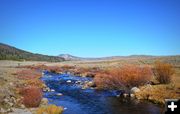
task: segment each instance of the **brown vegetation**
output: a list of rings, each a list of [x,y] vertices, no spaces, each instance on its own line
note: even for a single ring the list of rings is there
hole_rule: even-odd
[[[14,72],[14,76],[15,74],[18,79],[27,80],[32,79],[36,79],[41,77],[41,73],[37,71],[29,69],[27,69],[19,71],[15,73]]]
[[[155,77],[157,80],[158,81],[162,84],[167,84],[171,82],[172,80],[172,76],[174,73],[174,71],[172,65],[168,64],[169,63],[156,62],[154,67],[154,71]]]
[[[45,87],[45,83],[44,85],[43,82],[39,79],[32,79],[28,80],[25,80],[24,83],[25,85],[30,86],[35,86],[41,88]]]
[[[35,86],[28,86],[30,87],[25,87],[20,89],[19,92],[23,97],[22,102],[23,100],[23,104],[27,107],[38,107],[40,104],[42,97],[42,93],[41,89]]]
[[[153,86],[143,86],[140,88],[141,92],[139,92],[135,93],[137,98],[140,99],[144,100],[148,100],[154,103],[159,104],[165,104],[165,99],[179,99],[180,97],[180,95],[175,92],[178,91],[174,86],[175,85],[155,85]]]
[[[47,66],[43,64],[38,64],[40,65],[33,65],[21,66],[21,68],[25,68],[33,70],[46,70],[53,73],[59,73],[63,71],[63,69],[59,66]]]
[[[97,72],[101,72],[100,68],[96,67],[81,67],[77,68],[72,71],[74,74],[75,75],[84,76],[89,77],[93,77],[97,74],[99,73]]]
[[[63,110],[63,108],[61,107],[59,107],[55,105],[50,105],[48,106],[39,108],[37,111],[37,114],[62,114]]]
[[[95,82],[98,88],[102,88],[119,89],[128,89],[134,86],[139,86],[145,84],[149,81],[150,81],[152,75],[151,70],[149,67],[142,67],[134,65],[125,65],[125,66],[118,68],[112,68],[104,71],[100,73],[95,76]]]
[[[19,82],[19,85],[16,85],[17,89],[19,93],[22,97],[22,103],[27,107],[38,107],[41,101],[42,97],[42,92],[41,88],[45,87],[44,86],[43,82],[39,79],[42,75],[41,72],[38,71],[34,69],[24,69],[22,70],[17,72],[12,75],[15,75],[22,83],[20,84]]]
[[[54,73],[58,73],[62,72],[62,71],[61,67],[55,66],[47,66],[49,67],[45,70],[49,70],[47,71]]]
[[[35,65],[32,65],[20,66],[17,68],[24,68],[38,70],[46,70],[47,68],[47,66],[43,64],[39,64]]]
[[[62,69],[67,70],[71,69],[75,69],[75,66],[65,65],[61,66]]]

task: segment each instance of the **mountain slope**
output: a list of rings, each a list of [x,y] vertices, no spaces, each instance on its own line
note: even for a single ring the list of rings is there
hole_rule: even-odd
[[[57,62],[64,61],[64,58],[59,57],[55,56],[49,56],[40,54],[36,54],[29,52],[19,49],[16,48],[2,43],[0,43],[0,60],[23,60],[38,61],[44,61]]]
[[[81,57],[75,56],[68,54],[62,54],[58,55],[58,56],[63,58],[68,61],[84,60],[109,60],[120,59],[135,58],[153,58],[158,56],[144,55],[138,55],[124,56],[116,56],[102,57],[97,58],[99,57],[94,58],[96,57],[92,58],[94,57],[88,57],[84,58],[86,57]]]
[[[70,60],[74,61],[78,60],[82,60],[83,58],[75,56],[68,54],[60,54],[59,57],[61,57],[68,61],[72,61]]]
[[[125,63],[143,64],[154,64],[155,61],[162,61],[164,62],[173,64],[174,66],[178,66],[179,68],[180,64],[180,55],[159,56],[145,55],[138,55],[122,56],[111,56],[107,57],[93,58],[87,58],[79,57],[68,54],[60,54],[59,56],[65,59],[65,60],[72,61],[80,61],[85,62],[90,64],[94,63],[96,64],[107,63],[111,64],[112,63],[117,63],[119,62],[120,64]]]

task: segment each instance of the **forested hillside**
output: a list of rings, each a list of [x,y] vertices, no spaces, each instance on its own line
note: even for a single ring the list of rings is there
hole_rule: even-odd
[[[64,58],[55,56],[49,56],[40,54],[36,54],[29,52],[19,49],[16,48],[5,44],[0,43],[0,60],[17,60],[21,61],[25,60],[34,61],[44,61],[57,62],[64,61]]]

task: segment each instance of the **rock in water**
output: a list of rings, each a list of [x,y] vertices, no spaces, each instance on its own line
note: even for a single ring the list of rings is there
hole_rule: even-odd
[[[67,83],[71,83],[71,80],[67,80]]]
[[[54,92],[56,90],[52,89],[51,88],[51,92]]]
[[[64,94],[60,93],[55,94],[58,96],[62,96]]]

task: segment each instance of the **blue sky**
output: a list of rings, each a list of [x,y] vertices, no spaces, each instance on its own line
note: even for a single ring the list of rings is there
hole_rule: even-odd
[[[180,55],[180,0],[0,0],[0,42],[8,44],[18,48],[37,53],[52,55],[56,55],[64,53],[68,53],[74,55],[84,57],[98,57],[120,55],[132,55],[136,54],[155,55]]]

